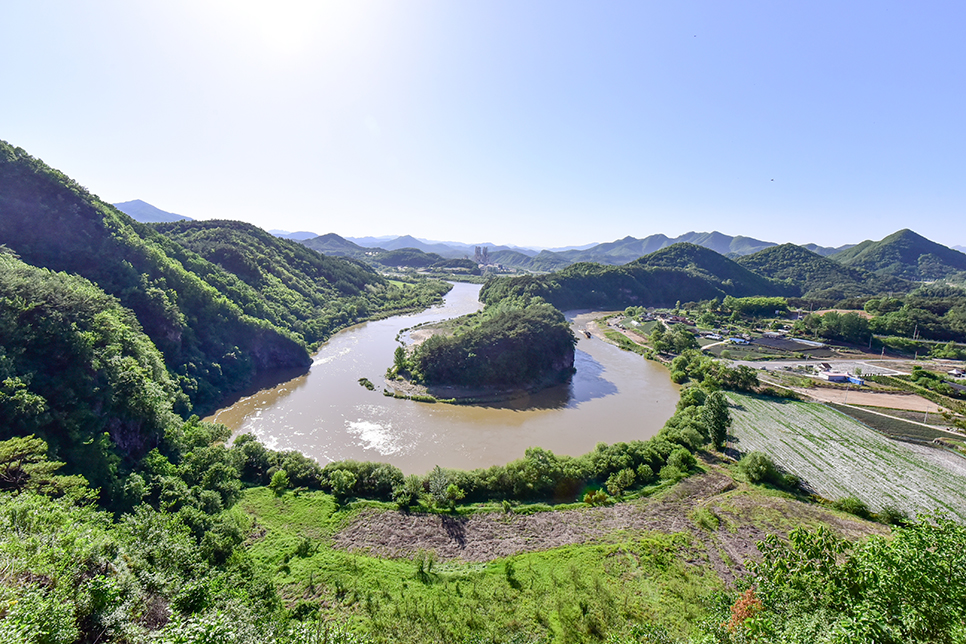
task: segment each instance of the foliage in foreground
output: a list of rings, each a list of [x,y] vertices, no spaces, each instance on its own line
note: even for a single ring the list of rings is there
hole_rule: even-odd
[[[759,545],[763,561],[752,566],[754,574],[752,595],[759,603],[759,608],[746,614],[744,619],[730,622],[731,630],[737,641],[808,643],[870,642],[885,644],[966,642],[966,618],[961,608],[966,605],[966,526],[944,519],[922,518],[911,525],[894,528],[891,537],[875,536],[857,544],[838,537],[822,526],[814,532],[799,528],[790,533],[788,544],[772,535]]]

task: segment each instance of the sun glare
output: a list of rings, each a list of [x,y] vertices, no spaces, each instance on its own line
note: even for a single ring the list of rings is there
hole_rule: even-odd
[[[270,2],[254,0],[209,0],[198,7],[218,25],[218,31],[242,42],[243,47],[258,49],[260,54],[287,57],[304,54],[307,50],[320,48],[327,49],[338,48],[352,41],[358,34],[360,24],[366,15],[369,2],[339,2],[327,0],[274,0]]]

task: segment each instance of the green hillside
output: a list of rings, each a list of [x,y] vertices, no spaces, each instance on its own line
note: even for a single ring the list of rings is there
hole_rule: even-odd
[[[108,498],[118,494],[116,475],[118,465],[129,467],[160,443],[166,431],[179,420],[171,410],[181,393],[167,371],[160,353],[143,331],[132,313],[86,279],[30,266],[8,254],[0,255],[0,441],[18,436],[36,435],[46,440],[54,457],[68,463],[68,472],[83,475]]]
[[[890,293],[902,293],[911,291],[916,285],[905,280],[889,276],[879,275],[857,268],[848,267],[794,244],[782,244],[736,259],[738,264],[764,277],[787,282],[799,289],[797,295],[806,298],[839,300],[847,298]]]
[[[489,257],[491,262],[514,268],[518,268],[536,272],[547,272],[564,268],[572,263],[568,260],[558,257],[556,253],[549,251],[543,251],[535,256],[529,256],[518,251],[510,250],[502,250],[489,253]]]
[[[178,222],[154,226],[139,223],[105,203],[60,172],[7,143],[0,143],[0,241],[31,265],[82,275],[134,312],[140,326],[162,354],[167,367],[185,396],[180,398],[179,414],[206,413],[232,392],[244,389],[260,373],[280,369],[309,368],[308,348],[341,327],[365,319],[428,304],[438,298],[446,286],[429,284],[406,290],[395,287],[360,263],[322,256],[294,242],[277,238],[250,225],[231,222]]]
[[[0,143],[0,241],[33,265],[83,275],[134,312],[141,326],[162,353],[168,366],[193,404],[207,410],[227,392],[242,388],[261,370],[309,366],[308,352],[296,338],[268,321],[247,316],[239,305],[191,270],[196,267],[226,283],[238,279],[183,249],[144,224],[139,224],[99,199],[64,175],[6,143]],[[171,255],[180,253],[189,265],[173,260]]]
[[[213,220],[201,222],[180,222],[154,225],[156,229],[172,240],[235,276],[238,280],[227,280],[221,271],[210,271],[206,265],[192,266],[192,270],[241,307],[246,314],[270,321],[277,326],[293,331],[299,339],[311,346],[325,340],[333,332],[358,320],[430,305],[446,288],[442,283],[424,284],[414,289],[404,289],[393,285],[362,262],[323,255],[295,241],[278,238],[255,226],[242,222]],[[186,264],[192,259],[183,253],[172,253],[172,257]]]
[[[373,249],[365,248],[345,239],[334,233],[330,233],[304,240],[299,240],[298,243],[316,251],[327,255],[334,256],[349,257],[357,259],[362,259],[378,249]]]
[[[966,254],[960,252],[929,240],[908,229],[903,229],[878,241],[867,240],[857,245],[830,256],[834,260],[844,265],[869,271],[915,281],[933,280],[951,277],[958,273],[966,271]]]
[[[561,310],[583,308],[624,308],[628,306],[670,306],[677,302],[708,300],[729,295],[740,297],[756,295],[788,295],[789,287],[757,275],[713,251],[691,244],[677,244],[622,266],[607,266],[591,263],[574,264],[561,271],[547,275],[498,278],[487,283],[481,292],[481,300],[487,303],[498,301],[507,297],[541,297]]]

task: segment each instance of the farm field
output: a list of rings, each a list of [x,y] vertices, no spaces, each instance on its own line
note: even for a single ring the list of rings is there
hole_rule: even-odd
[[[894,439],[910,442],[927,443],[938,438],[953,438],[954,436],[947,431],[932,428],[922,425],[923,415],[917,415],[916,422],[896,417],[894,413],[887,415],[868,410],[846,405],[830,403],[831,407]],[[933,419],[942,419],[942,417],[934,414]]]
[[[917,513],[943,513],[966,523],[966,459],[942,450],[894,441],[835,410],[821,404],[777,400],[728,392],[734,422],[731,428],[732,445],[742,452],[759,451],[769,455],[782,467],[801,478],[806,488],[823,497],[833,500],[854,495],[877,512],[886,506],[894,506],[913,516]]]

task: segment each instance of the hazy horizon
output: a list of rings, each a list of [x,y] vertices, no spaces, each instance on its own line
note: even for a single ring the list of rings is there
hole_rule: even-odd
[[[673,238],[690,231],[714,231],[769,241],[834,246],[881,238],[905,227],[947,246],[966,245],[966,129],[961,126],[966,45],[959,32],[966,8],[956,2],[923,6],[897,2],[735,3],[549,2],[327,1],[179,0],[158,4],[53,0],[49,3],[16,3],[3,9],[8,51],[23,53],[0,71],[7,100],[0,106],[1,138],[58,168],[110,203],[137,199],[195,219],[238,219],[269,229],[334,231],[345,237],[381,236],[393,230],[428,239],[481,239],[527,247],[560,247],[661,233]]]

